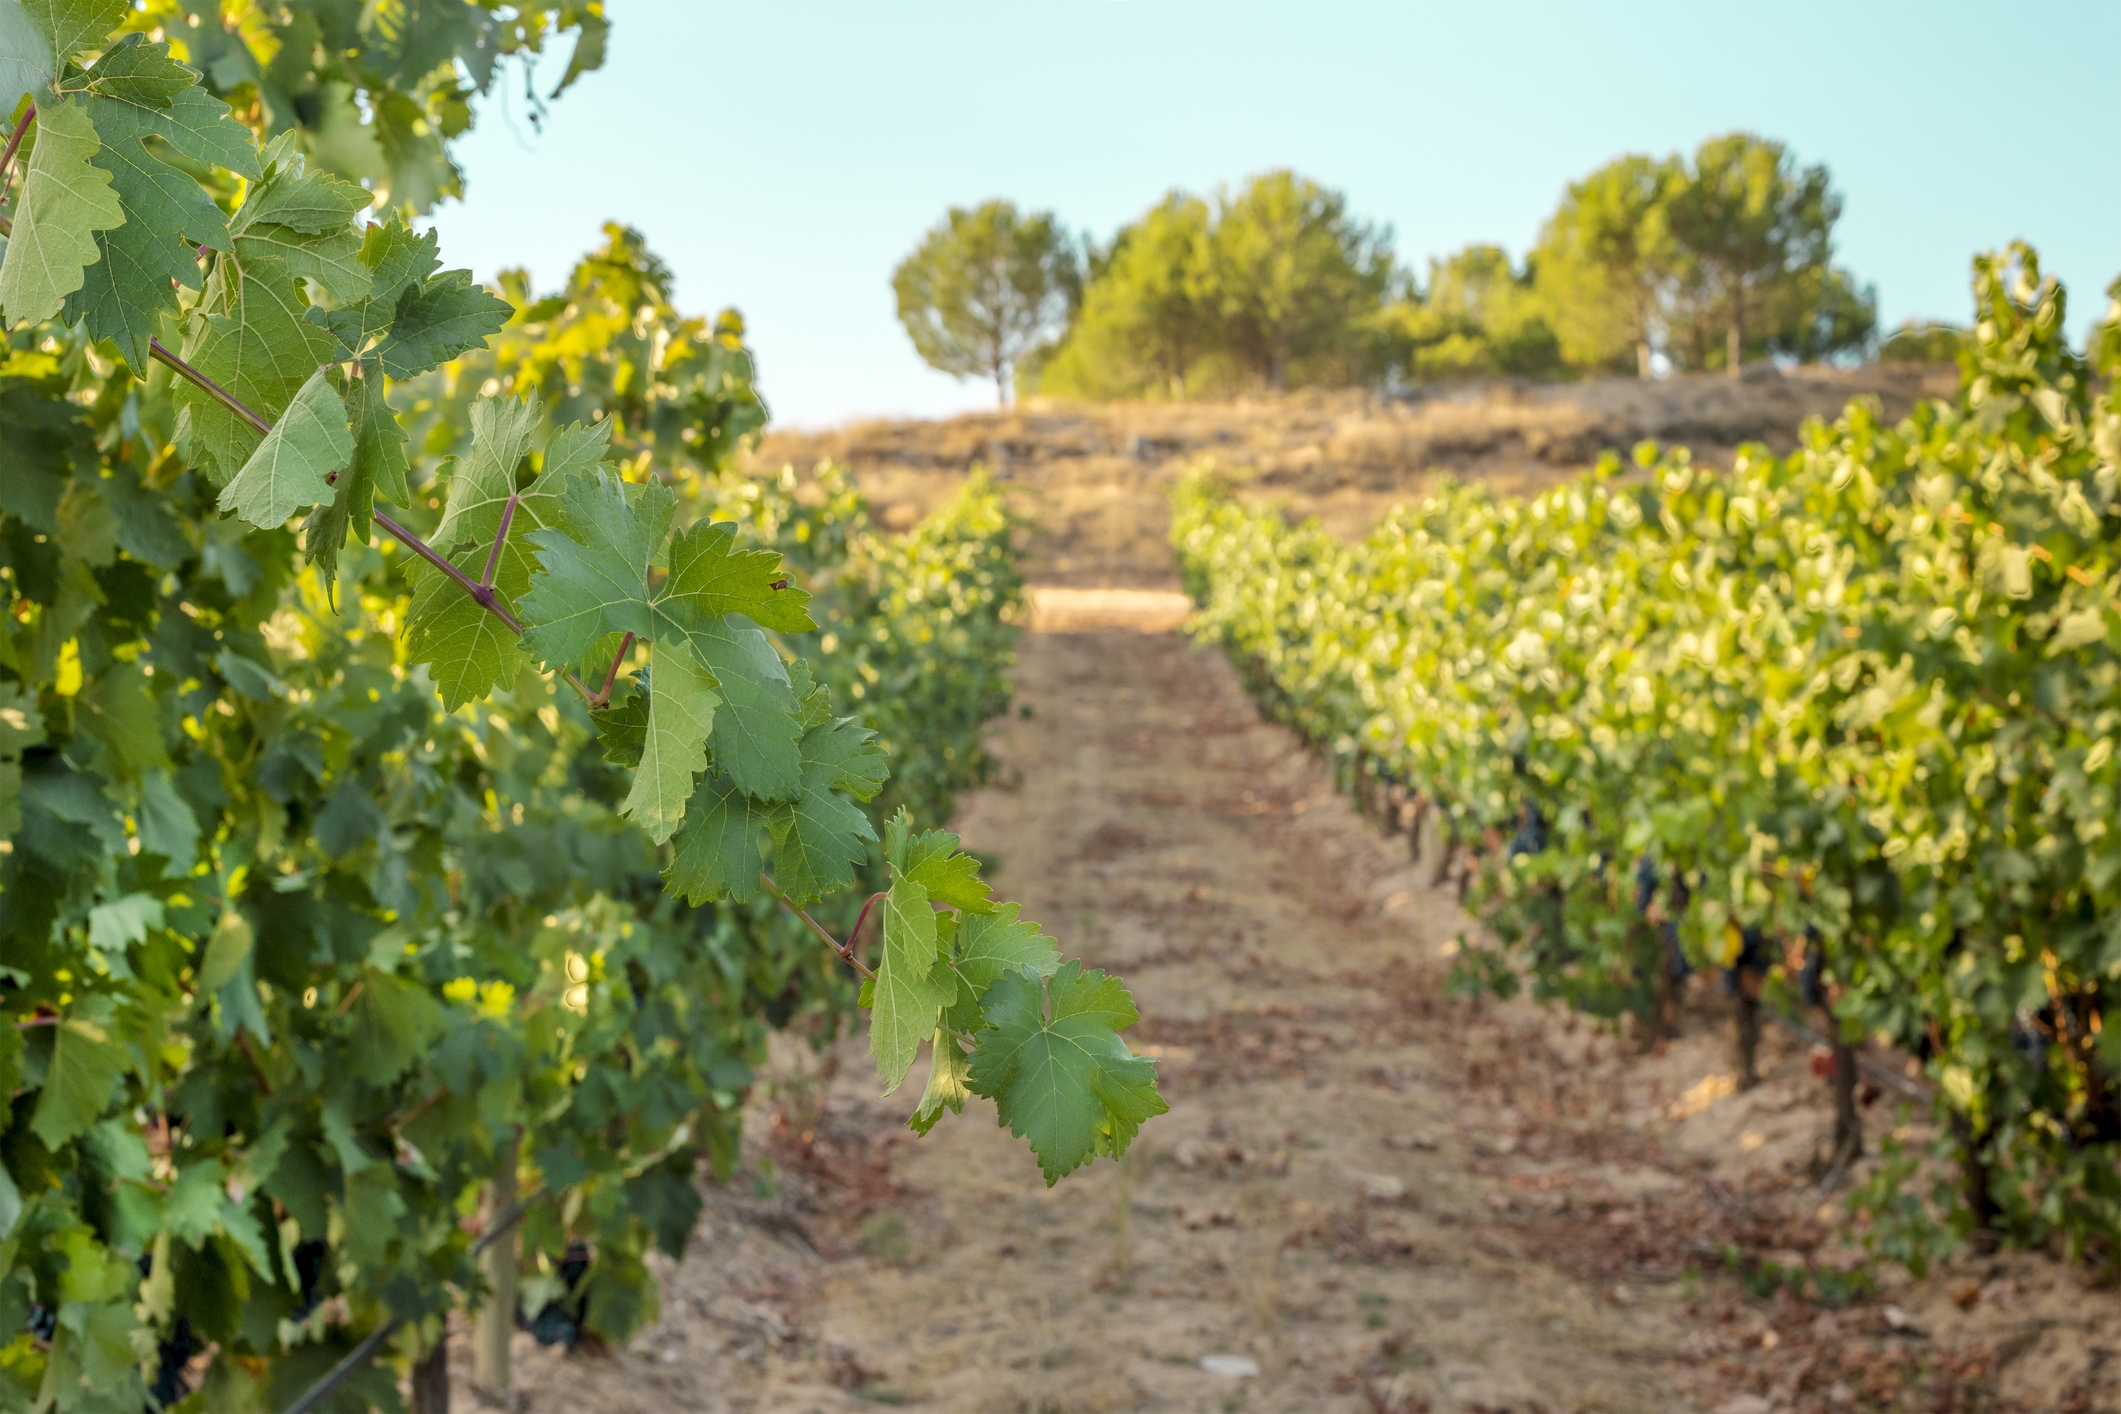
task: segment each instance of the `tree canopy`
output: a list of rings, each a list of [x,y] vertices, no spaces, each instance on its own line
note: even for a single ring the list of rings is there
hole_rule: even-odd
[[[1639,376],[1650,377],[1661,289],[1671,264],[1674,248],[1667,217],[1668,204],[1685,179],[1678,161],[1630,155],[1618,158],[1569,187],[1560,206],[1542,229],[1538,250],[1540,296],[1554,326],[1564,357],[1576,367],[1595,368],[1611,365],[1630,352]]]
[[[1388,360],[1420,382],[1476,375],[1550,376],[1562,370],[1562,352],[1539,294],[1533,267],[1518,270],[1500,246],[1475,243],[1448,257],[1430,261],[1427,287],[1412,286],[1380,316]]]
[[[1015,374],[1062,330],[1081,292],[1080,271],[1075,246],[1051,213],[1022,214],[1008,201],[992,200],[972,209],[952,208],[893,273],[898,315],[919,353],[932,367],[960,378],[983,377],[993,380],[1000,404],[1007,406]]]
[[[1660,353],[1675,369],[1732,371],[1769,356],[1810,362],[1866,354],[1876,342],[1876,295],[1833,259],[1832,233],[1842,206],[1823,165],[1802,166],[1782,143],[1744,132],[1708,139],[1692,156],[1625,154],[1570,184],[1521,265],[1501,246],[1480,241],[1428,261],[1425,280],[1395,262],[1387,230],[1354,218],[1343,195],[1289,170],[1270,171],[1208,198],[1174,190],[1089,257],[1087,287],[1063,338],[1023,383],[1055,396],[1177,398],[1481,376],[1554,377],[1628,369],[1648,378]]]
[[[1109,250],[1096,255],[1079,320],[1042,374],[1041,387],[1087,397],[1150,396],[1186,397],[1200,361],[1216,346],[1210,307],[1212,279],[1208,241],[1213,217],[1205,200],[1174,191],[1136,222],[1120,231]]]
[[[1210,304],[1222,345],[1250,379],[1277,393],[1292,384],[1348,380],[1360,360],[1354,357],[1357,327],[1375,312],[1394,271],[1388,231],[1352,219],[1343,196],[1285,169],[1256,176],[1235,194],[1219,194],[1215,221],[1208,240]]]
[[[1724,368],[1737,377],[1748,352],[1801,341],[1820,304],[1833,299],[1844,306],[1854,302],[1848,286],[1829,275],[1832,229],[1842,208],[1824,166],[1800,168],[1784,144],[1745,133],[1731,133],[1705,141],[1694,155],[1692,168],[1669,201],[1667,218],[1679,249],[1681,290],[1697,367],[1706,365],[1706,330],[1719,324],[1725,337]],[[1849,321],[1831,314],[1829,323]]]
[[[1176,191],[1116,236],[1110,248],[1096,257],[1080,314],[1038,384],[1046,392],[1085,397],[1173,397],[1361,382],[1376,371],[1374,327],[1394,271],[1388,232],[1352,218],[1342,195],[1291,171],[1276,169],[1209,200]]]

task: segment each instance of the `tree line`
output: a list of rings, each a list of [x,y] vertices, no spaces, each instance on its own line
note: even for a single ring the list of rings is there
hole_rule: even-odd
[[[1345,195],[1290,170],[1272,170],[1206,197],[1175,190],[1104,244],[1072,235],[1052,212],[1023,213],[1004,199],[949,211],[893,273],[899,314],[921,355],[940,371],[992,380],[1004,405],[1012,390],[1091,399],[1179,399],[1319,387],[1400,386],[1471,376],[1565,377],[1618,372],[1741,370],[1767,359],[1950,358],[1960,334],[1948,326],[1916,325],[1879,344],[1876,291],[1835,262],[1833,234],[1843,206],[1824,165],[1804,165],[1782,142],[1739,131],[1705,140],[1690,156],[1620,156],[1569,186],[1522,263],[1496,244],[1474,243],[1416,270],[1393,253],[1391,229],[1355,217]]]

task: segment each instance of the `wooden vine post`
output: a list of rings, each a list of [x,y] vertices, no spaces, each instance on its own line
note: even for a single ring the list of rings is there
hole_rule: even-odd
[[[474,1336],[474,1378],[489,1392],[505,1400],[510,1392],[510,1348],[516,1316],[519,1241],[512,1236],[489,1245],[480,1260],[490,1290],[476,1316]],[[497,1170],[488,1198],[488,1222],[497,1221],[515,1206],[518,1196],[518,1138],[510,1137],[501,1148]]]

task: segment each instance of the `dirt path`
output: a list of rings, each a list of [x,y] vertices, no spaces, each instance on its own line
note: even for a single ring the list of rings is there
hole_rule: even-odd
[[[959,822],[969,846],[1000,858],[997,886],[1081,955],[1128,978],[1145,1018],[1135,1043],[1161,1058],[1172,1113],[1151,1125],[1123,1167],[1104,1162],[1048,1191],[1024,1149],[979,1112],[890,1152],[891,1192],[866,1195],[851,1240],[862,1259],[829,1264],[783,1259],[795,1323],[817,1337],[813,1352],[762,1324],[760,1360],[598,1400],[599,1408],[833,1408],[881,1399],[952,1410],[1196,1409],[1319,1410],[1417,1407],[1654,1410],[1680,1407],[1661,1381],[1672,1329],[1640,1306],[1620,1306],[1540,1263],[1525,1242],[1486,1224],[1502,1181],[1479,1155],[1505,1146],[1496,1116],[1463,1108],[1447,1085],[1449,1032],[1423,1023],[1422,964],[1461,925],[1454,904],[1419,889],[1404,856],[1347,814],[1285,731],[1262,724],[1226,664],[1170,633],[1093,629],[1028,636],[1017,688],[1029,712],[1001,728],[999,750],[1026,784],[973,798]],[[854,1055],[831,1090],[824,1120],[846,1141],[902,1119],[915,1093],[876,1102]],[[666,1297],[666,1318],[703,1295],[708,1327],[744,1317],[712,1312],[726,1218]],[[1261,1370],[1253,1379],[1208,1372],[1201,1358],[1244,1355]],[[669,1375],[691,1364],[680,1342]]]
[[[1658,1057],[1621,1055],[1614,1039],[1525,1005],[1481,1006],[1443,996],[1441,950],[1468,921],[1394,840],[1355,816],[1289,734],[1261,721],[1226,662],[1169,631],[1169,609],[1125,599],[1044,604],[1045,629],[1025,637],[1017,692],[1026,712],[998,725],[996,746],[1019,783],[969,799],[959,822],[969,845],[997,860],[996,885],[1077,953],[1129,980],[1145,1019],[1129,1039],[1160,1060],[1171,1113],[1148,1126],[1124,1165],[1103,1162],[1047,1190],[1027,1153],[979,1108],[917,1143],[902,1129],[919,1085],[880,1101],[858,1046],[841,1045],[820,1064],[791,1049],[786,1075],[762,1097],[745,1179],[717,1189],[686,1262],[664,1266],[663,1318],[622,1353],[588,1358],[518,1346],[528,1408],[624,1414],[671,1410],[830,1411],[882,1403],[951,1411],[1364,1411],[1369,1414],[1585,1411],[2061,1408],[2060,1403],[1950,1402],[1994,1383],[1995,1356],[1943,1346],[1944,1327],[2043,1280],[2057,1289],[2042,1311],[2082,1309],[2048,1265],[1976,1272],[1976,1299],[1832,1311],[1753,1298],[1720,1271],[1725,1242],[1796,1264],[1826,1253],[1828,1226],[1802,1170],[1826,1123],[1802,1047],[1772,1039],[1765,1087],[1727,1098],[1712,992],[1689,1041]],[[2120,1328],[2111,1298],[2056,1359],[2095,1372]],[[2068,1323],[2056,1316],[2015,1349],[2019,1357]]]

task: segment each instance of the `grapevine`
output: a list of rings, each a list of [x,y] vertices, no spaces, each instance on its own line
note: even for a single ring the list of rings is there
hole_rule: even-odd
[[[518,1220],[529,1261],[522,1301],[619,1340],[655,1314],[647,1247],[681,1253],[698,1211],[697,1166],[728,1172],[763,1029],[861,1003],[887,1092],[931,1052],[916,1130],[984,1095],[1053,1181],[1099,1154],[1118,1155],[1164,1101],[1118,1035],[1135,1017],[1120,983],[1061,960],[1056,942],[991,894],[954,835],[913,825],[979,776],[978,725],[1005,700],[1009,523],[983,486],[911,537],[875,537],[841,481],[821,508],[726,473],[727,452],[763,419],[738,325],[673,327],[634,380],[542,382],[541,348],[563,309],[482,290],[378,196],[446,186],[440,147],[408,147],[365,188],[321,167],[306,129],[275,125],[272,83],[218,20],[112,0],[0,1],[0,75],[24,77],[7,113],[0,389],[0,594],[0,974],[15,1025],[0,1030],[11,1113],[0,1133],[0,1404],[88,1410],[284,1408],[373,1334],[409,1357],[433,1348],[451,1306],[484,1299],[476,1248]],[[381,124],[447,108],[456,65],[535,45],[547,20],[579,30],[575,72],[604,40],[598,6],[519,7],[512,38],[492,9],[470,4],[439,50],[408,28],[318,62],[320,81],[362,86]],[[580,279],[653,280],[655,266],[627,232]],[[354,1366],[333,1400],[393,1404],[390,1371]],[[191,64],[219,46],[214,83],[256,95],[242,122]],[[528,1197],[511,1213],[483,1201],[504,1165]],[[857,908],[880,893],[881,945],[864,955]],[[578,1281],[560,1273],[577,1244],[592,1256]]]
[[[1675,974],[1697,964],[1729,969],[1743,1021],[1759,1003],[1827,1006],[1851,1076],[1856,1046],[1873,1036],[1921,1058],[1947,1120],[1941,1142],[1963,1172],[1935,1222],[1876,1186],[1858,1195],[1876,1242],[1917,1267],[1975,1231],[2110,1253],[2121,1234],[2121,1033],[2104,1022],[2121,964],[2121,844],[2111,832],[2121,696],[2121,398],[2113,317],[2083,356],[2063,340],[2064,293],[2025,247],[1975,261],[1977,320],[1955,400],[1926,402],[1896,426],[1859,401],[1832,424],[1812,423],[1786,458],[1748,446],[1722,474],[1649,443],[1567,484],[1522,500],[1448,484],[1352,545],[1235,501],[1211,470],[1179,488],[1174,534],[1204,638],[1223,643],[1284,718],[1336,755],[1351,786],[1396,785],[1463,858],[1493,941],[1462,940],[1459,975],[1658,1024]]]

